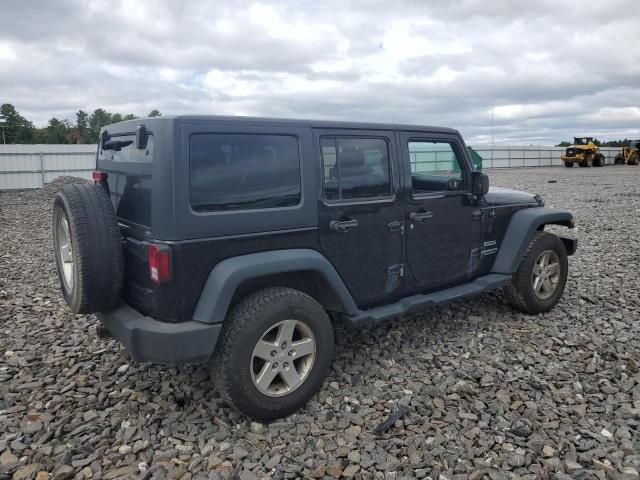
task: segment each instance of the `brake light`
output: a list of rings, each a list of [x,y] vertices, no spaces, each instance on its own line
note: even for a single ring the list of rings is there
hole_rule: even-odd
[[[97,171],[93,171],[92,174],[92,178],[94,182],[104,182],[108,179],[108,174],[104,172]]]
[[[159,284],[169,281],[171,277],[170,264],[171,251],[168,246],[164,245],[151,244],[148,248],[149,277],[152,282]]]

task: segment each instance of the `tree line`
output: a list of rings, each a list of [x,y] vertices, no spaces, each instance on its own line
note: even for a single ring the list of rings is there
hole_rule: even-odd
[[[140,117],[130,114],[111,113],[101,108],[97,108],[90,114],[82,110],[77,110],[75,123],[65,119],[51,118],[46,127],[38,128],[18,112],[13,105],[7,103],[0,106],[0,143],[13,144],[90,144],[97,143],[100,130],[104,126],[126,120],[132,120]],[[150,117],[161,116],[160,112],[154,109],[146,116]]]
[[[627,146],[631,140],[625,138],[624,140],[618,140],[606,141],[602,142],[595,138],[593,140],[594,144],[599,147],[620,147]],[[574,142],[563,141],[556,145],[558,147],[567,147],[571,146]]]

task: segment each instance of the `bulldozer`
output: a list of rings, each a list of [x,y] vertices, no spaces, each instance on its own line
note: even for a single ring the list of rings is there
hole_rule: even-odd
[[[614,160],[614,164],[639,165],[640,145],[640,140],[629,140],[626,146],[623,146],[621,152],[616,156]]]
[[[605,165],[605,158],[603,154],[599,152],[598,147],[593,141],[593,137],[574,137],[574,143],[566,149],[565,155],[562,155],[561,158],[564,163],[565,167],[572,168],[576,163],[581,167],[589,167],[593,166],[600,167]]]

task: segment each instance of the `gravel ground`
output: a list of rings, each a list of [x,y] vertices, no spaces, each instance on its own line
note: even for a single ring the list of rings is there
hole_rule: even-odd
[[[214,391],[203,366],[174,368],[130,363],[116,342],[97,339],[95,317],[70,314],[61,297],[52,259],[50,225],[52,186],[40,191],[0,193],[0,477],[17,479],[116,478],[352,478],[401,479],[616,478],[637,479],[640,468],[640,254],[640,168],[614,167],[569,170],[560,167],[489,172],[493,184],[541,193],[549,206],[570,207],[578,217],[579,251],[570,261],[570,276],[564,297],[552,313],[536,316],[519,315],[504,305],[500,293],[486,294],[393,321],[373,329],[337,333],[337,356],[323,390],[299,413],[267,425],[252,423],[225,407]],[[410,411],[385,434],[374,434],[374,428],[402,405]]]

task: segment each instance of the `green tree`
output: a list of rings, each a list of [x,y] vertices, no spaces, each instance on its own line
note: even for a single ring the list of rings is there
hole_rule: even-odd
[[[2,117],[4,137],[4,141],[8,144],[19,143],[32,143],[35,137],[36,130],[31,122],[27,120],[19,114],[13,105],[9,104],[3,104],[0,108],[0,117]]]
[[[90,143],[97,143],[100,131],[103,127],[112,123],[111,121],[112,115],[108,112],[101,108],[97,108],[91,115],[89,119],[89,139],[88,137]]]
[[[60,144],[67,143],[67,137],[71,130],[71,126],[68,120],[60,120],[54,117],[49,120],[45,135],[46,143],[53,144]]]
[[[135,115],[131,113],[129,113],[123,117],[123,121],[129,120],[133,120],[138,118],[140,118]]]
[[[118,123],[122,121],[123,119],[122,115],[119,113],[114,113],[111,118],[110,124],[111,123]]]
[[[556,145],[558,147],[567,147],[571,145],[571,143],[566,141],[563,141]]]
[[[160,111],[156,109],[153,109],[148,115],[148,117],[155,117],[160,116],[162,115]]]
[[[84,112],[83,110],[79,110],[76,114],[76,129],[79,136],[77,143],[87,143],[89,135],[89,117],[88,113]]]

